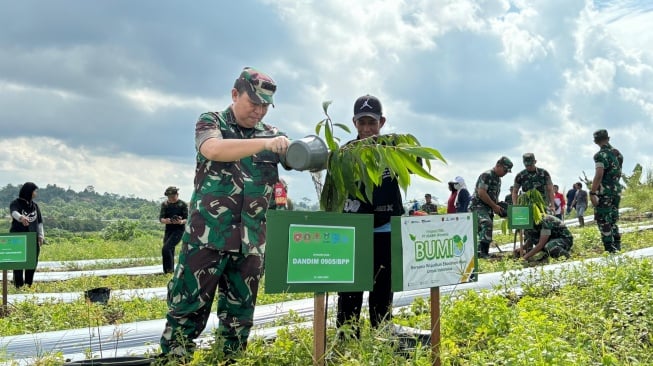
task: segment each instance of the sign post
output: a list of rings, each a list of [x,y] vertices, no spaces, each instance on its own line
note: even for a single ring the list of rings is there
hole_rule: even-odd
[[[265,293],[314,292],[314,329],[313,360],[314,365],[321,366],[325,364],[324,356],[326,348],[326,291],[370,291],[373,286],[373,251],[372,239],[373,231],[373,215],[363,214],[348,214],[321,212],[282,211],[267,211],[267,246],[265,260],[266,276]]]
[[[392,287],[393,291],[403,291],[430,288],[431,324],[431,343],[432,365],[437,366],[441,365],[440,352],[440,286],[464,283],[477,280],[478,261],[476,256],[477,246],[477,217],[472,213],[461,213],[444,215],[412,217],[392,217],[392,252],[393,258]]]
[[[509,205],[508,208],[508,227],[511,229],[516,229],[513,244],[513,252],[516,248],[517,242],[517,236],[519,233],[519,239],[520,247],[522,247],[524,243],[523,238],[523,229],[532,229],[534,225],[533,210],[532,206],[527,206]]]
[[[36,268],[36,246],[37,244],[35,232],[25,232],[23,233],[4,233],[0,234],[0,268],[2,271],[3,280],[2,291],[2,315],[7,313],[8,300],[7,293],[8,274],[6,270],[13,269],[27,269]]]

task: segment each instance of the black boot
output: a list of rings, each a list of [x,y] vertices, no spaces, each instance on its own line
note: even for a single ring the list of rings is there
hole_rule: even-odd
[[[579,227],[584,227],[584,218],[583,216],[580,216],[578,217]]]
[[[614,247],[615,247],[617,251],[621,251],[621,233],[614,235]]]
[[[478,257],[481,258],[486,259],[490,257],[489,253],[490,243],[485,241],[481,241],[479,244],[479,246]]]

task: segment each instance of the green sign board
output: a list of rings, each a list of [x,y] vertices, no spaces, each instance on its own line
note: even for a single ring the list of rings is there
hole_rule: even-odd
[[[302,292],[365,291],[371,290],[373,282],[373,215],[273,210],[267,212],[267,239],[265,261],[265,293]]]
[[[392,291],[403,291],[437,287],[469,282],[477,280],[478,262],[476,255],[477,247],[477,216],[473,213],[460,213],[456,214],[400,217],[392,217]]]
[[[532,207],[530,206],[522,206],[512,205],[508,207],[508,224],[509,228],[514,229],[532,229],[534,224],[533,220]]]
[[[350,227],[291,224],[289,228],[287,283],[354,283],[354,277],[355,227]]]
[[[32,269],[36,267],[36,248],[37,244],[35,232],[28,232],[24,233],[4,233],[0,234],[0,270],[19,269]]]

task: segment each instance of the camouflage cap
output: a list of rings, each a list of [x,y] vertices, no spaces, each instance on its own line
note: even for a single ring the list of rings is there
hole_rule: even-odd
[[[535,165],[536,161],[535,157],[533,153],[526,153],[524,154],[523,155],[523,162],[525,166],[528,166]]]
[[[178,193],[178,188],[174,186],[170,186],[165,190],[164,195],[167,196],[173,195]]]
[[[503,165],[507,170],[507,172],[511,172],[511,168],[513,167],[513,163],[512,162],[508,157],[504,156],[502,156],[497,162],[497,164]]]
[[[274,107],[273,94],[275,93],[277,86],[273,79],[269,76],[251,67],[245,67],[236,81],[235,80],[234,88],[239,89],[240,85],[246,90],[251,101],[256,104],[272,104]]]
[[[605,140],[610,138],[606,129],[601,129],[596,131],[593,134],[594,141],[600,141]]]

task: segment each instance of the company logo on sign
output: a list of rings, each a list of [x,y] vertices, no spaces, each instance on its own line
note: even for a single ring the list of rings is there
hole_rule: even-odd
[[[461,238],[459,235],[455,235],[451,238],[423,240],[416,240],[416,236],[412,234],[409,234],[414,244],[415,256],[416,261],[439,259],[444,259],[463,256],[464,251],[464,247],[467,240],[467,235]]]
[[[298,243],[307,244],[345,244],[348,242],[348,238],[346,236],[342,236],[338,233],[321,232],[297,232],[293,234],[293,238],[294,242]]]

